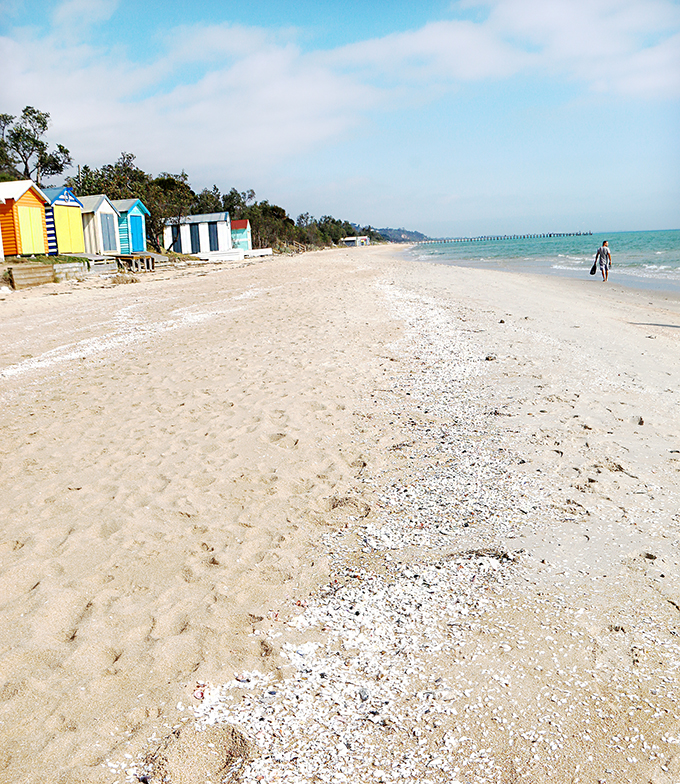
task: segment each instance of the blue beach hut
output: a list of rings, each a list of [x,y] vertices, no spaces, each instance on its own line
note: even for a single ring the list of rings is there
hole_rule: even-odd
[[[66,187],[60,188],[42,188],[43,192],[50,202],[45,205],[45,215],[49,255],[56,255],[60,253],[85,253],[82,214],[83,205],[70,188]]]
[[[150,215],[149,211],[139,199],[112,200],[113,205],[119,213],[118,222],[118,227],[120,242],[120,253],[127,254],[146,251],[146,236],[145,217]]]

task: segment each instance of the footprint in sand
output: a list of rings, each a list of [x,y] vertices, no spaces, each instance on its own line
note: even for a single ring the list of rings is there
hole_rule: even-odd
[[[177,729],[147,758],[147,764],[153,772],[139,780],[149,782],[171,781],[177,784],[192,784],[198,781],[222,781],[240,760],[243,764],[251,755],[248,741],[237,729],[229,726],[209,727],[200,730],[194,726]]]
[[[273,434],[269,434],[266,438],[269,442],[273,443],[280,447],[287,449],[292,449],[297,446],[299,439],[294,439],[289,435],[282,433],[275,433]]]

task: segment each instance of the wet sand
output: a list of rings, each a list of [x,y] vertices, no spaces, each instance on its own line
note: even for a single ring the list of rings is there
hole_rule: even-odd
[[[2,341],[1,513],[0,774],[5,781],[98,782],[149,780],[195,781],[211,775],[262,781],[404,780],[427,781],[675,781],[679,776],[677,699],[680,509],[680,304],[677,298],[609,285],[430,265],[398,260],[391,247],[319,252],[238,267],[191,269],[145,276],[134,286],[71,282],[8,295],[0,302]],[[319,720],[330,703],[311,689],[323,680],[332,683],[336,714],[357,728],[354,749],[341,750],[337,726],[318,749]],[[323,608],[331,595],[334,608],[361,602],[372,622],[358,628]],[[420,606],[396,624],[391,585]],[[195,711],[212,723],[212,748],[193,729]],[[447,574],[436,591],[422,584],[427,569]],[[411,647],[427,628],[440,645]],[[288,733],[288,760],[270,754]],[[304,708],[277,710],[295,692]],[[257,713],[271,707],[280,724]]]

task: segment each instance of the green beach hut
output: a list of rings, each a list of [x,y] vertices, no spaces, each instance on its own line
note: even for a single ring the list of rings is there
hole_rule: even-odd
[[[151,214],[140,199],[112,200],[113,205],[119,213],[118,222],[118,229],[120,241],[120,253],[127,254],[146,251],[146,231],[145,218]]]

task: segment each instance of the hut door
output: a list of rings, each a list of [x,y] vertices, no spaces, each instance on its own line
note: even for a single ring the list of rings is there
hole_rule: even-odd
[[[191,253],[194,254],[201,252],[200,251],[199,225],[193,222],[190,226]]]
[[[70,252],[85,253],[82,216],[80,208],[71,207],[68,211],[69,227],[70,239],[71,243]]]
[[[179,254],[182,253],[182,247],[180,229],[179,225],[171,225],[172,245],[172,251]]]
[[[142,217],[135,215],[130,216],[130,221],[132,245],[132,252],[144,251],[145,249],[144,234],[142,224]]]
[[[68,215],[71,210],[67,207],[61,206],[55,206],[53,210],[54,221],[57,243],[57,249],[61,252],[67,252],[72,250],[70,239],[70,228],[68,219]]]
[[[103,252],[116,251],[116,235],[115,237],[116,228],[114,225],[114,216],[109,213],[101,213],[101,221],[103,245]]]
[[[219,249],[217,222],[208,222],[209,238],[209,247],[210,251],[218,251]]]
[[[42,254],[46,253],[45,243],[43,229],[43,211],[39,208],[20,206],[18,208],[18,215],[21,243],[21,254],[31,254],[35,253]]]
[[[57,242],[59,252],[84,252],[83,232],[80,208],[61,206],[54,206],[54,219]]]

